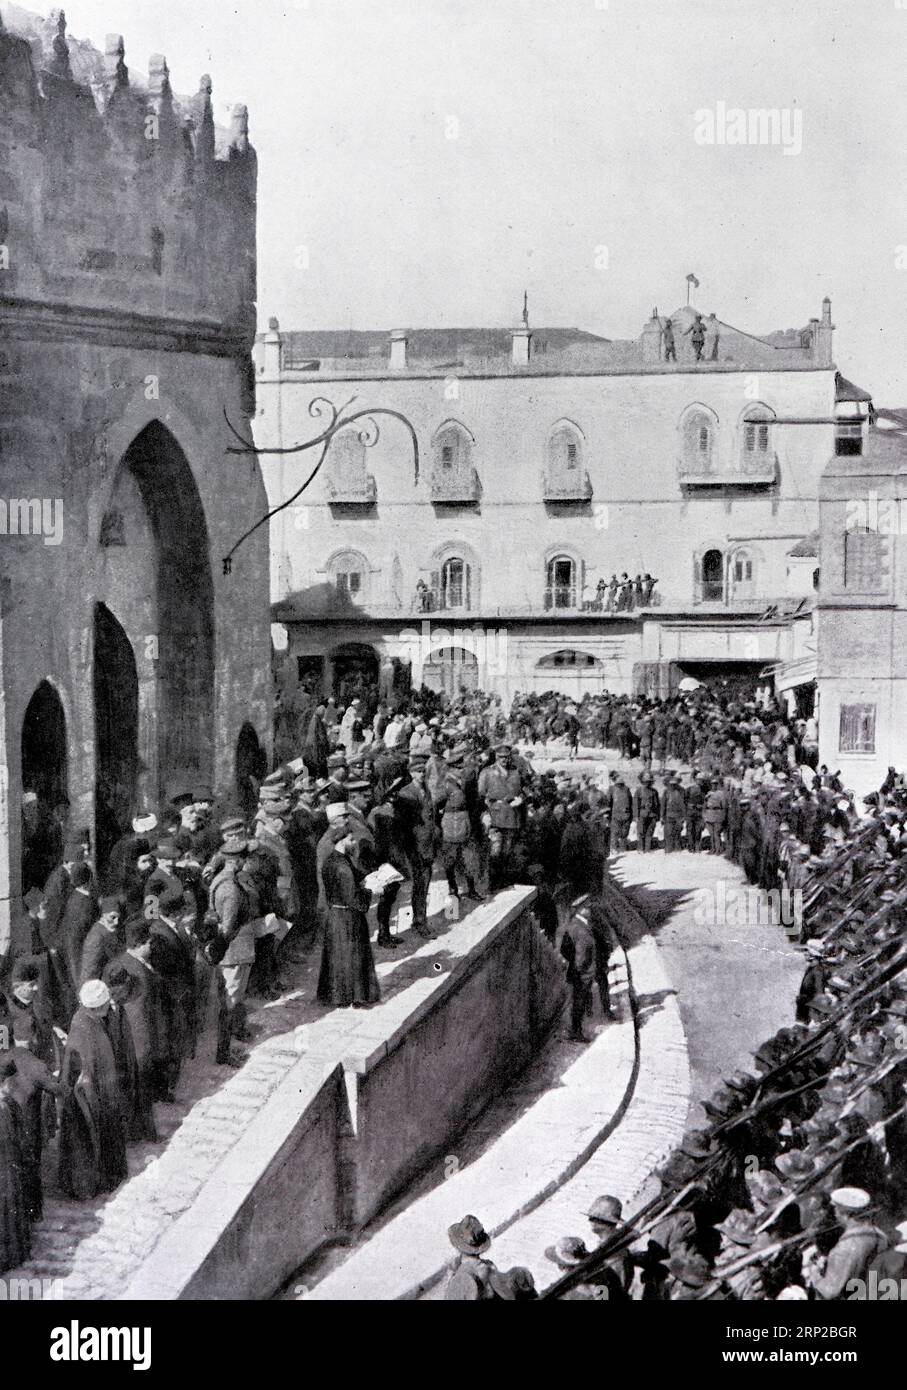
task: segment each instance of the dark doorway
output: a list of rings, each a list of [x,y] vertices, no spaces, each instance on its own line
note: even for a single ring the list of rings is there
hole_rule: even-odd
[[[266,771],[266,757],[254,728],[246,722],[241,728],[236,747],[235,772],[236,792],[240,810],[245,820],[250,821],[255,812],[258,798],[258,790]]]
[[[58,693],[48,681],[42,681],[35,690],[26,709],[23,722],[21,748],[22,819],[22,891],[26,892],[32,887],[42,888],[53,868],[61,862],[68,810],[68,780],[65,714]]]
[[[213,598],[209,540],[202,502],[191,468],[175,437],[159,421],[153,421],[134,439],[121,464],[130,470],[137,482],[152,526],[156,549],[158,789],[162,801],[200,782],[211,783],[213,776],[214,639]]]
[[[135,658],[131,644],[121,625],[102,603],[95,607],[93,685],[95,720],[96,799],[96,853],[98,866],[103,867],[116,840],[127,831],[134,813],[138,767],[138,678]]]
[[[478,666],[476,655],[461,647],[447,647],[432,652],[430,659],[423,664],[422,683],[430,689],[453,698],[463,690],[472,691],[478,689]]]
[[[345,705],[354,697],[372,700],[377,695],[379,672],[379,659],[373,647],[360,643],[347,643],[337,648],[331,655],[333,666],[333,695]]]

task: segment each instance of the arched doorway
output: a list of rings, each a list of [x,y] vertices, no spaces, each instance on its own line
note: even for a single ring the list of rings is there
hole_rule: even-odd
[[[447,647],[433,651],[423,666],[422,677],[423,683],[430,689],[454,697],[463,689],[474,692],[478,687],[478,663],[475,654],[461,647]]]
[[[710,549],[703,554],[701,562],[701,595],[703,601],[712,602],[722,602],[724,597],[724,558],[722,552],[717,549]]]
[[[336,699],[346,705],[353,697],[363,698],[377,694],[380,666],[378,655],[372,646],[362,643],[350,642],[340,646],[331,653],[331,661],[333,669],[333,693]]]
[[[42,888],[51,871],[61,860],[68,802],[68,782],[66,720],[60,696],[46,679],[38,685],[27,706],[23,721],[21,745],[22,826],[22,892],[32,887]]]
[[[132,645],[121,625],[105,605],[98,603],[95,608],[93,690],[94,695],[96,782],[95,793],[96,853],[98,866],[104,866],[114,843],[128,828],[135,809],[138,768],[138,674]]]
[[[149,768],[156,765],[156,775],[147,790],[149,798],[164,801],[180,789],[213,782],[214,644],[213,589],[210,561],[210,546],[204,510],[192,470],[177,440],[160,421],[152,421],[136,436],[123,458],[120,471],[136,483],[153,542],[154,627],[140,631],[143,640],[153,637],[149,656],[153,697],[155,747],[142,748]],[[117,606],[131,632],[133,620],[118,600]]]
[[[236,747],[235,766],[235,787],[240,810],[246,821],[251,820],[256,808],[258,796],[258,789],[266,771],[266,757],[255,730],[251,724],[244,723],[239,734]]]

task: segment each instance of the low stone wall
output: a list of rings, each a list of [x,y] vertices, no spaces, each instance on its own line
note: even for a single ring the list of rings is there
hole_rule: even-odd
[[[132,1280],[124,1296],[131,1299],[252,1299],[269,1297],[323,1245],[352,1235],[410,1182],[526,1064],[560,1013],[564,997],[564,970],[529,913],[535,889],[514,888],[477,909],[451,932],[449,947],[439,938],[429,971],[362,1017],[362,1054],[327,1058],[321,1074],[313,1074],[313,1057],[301,1058]]]
[[[472,954],[408,1020],[397,1036],[367,1058],[345,1060],[354,1134],[347,1151],[352,1182],[350,1218],[355,1229],[363,1227],[398,1193],[527,1065],[561,1010],[564,997],[564,970],[527,911],[516,908],[488,931]]]

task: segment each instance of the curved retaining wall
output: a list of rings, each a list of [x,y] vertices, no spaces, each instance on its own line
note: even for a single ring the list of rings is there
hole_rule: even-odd
[[[290,1070],[251,1125],[212,1174],[191,1206],[172,1226],[122,1295],[130,1299],[254,1299],[268,1297],[323,1245],[352,1236],[413,1179],[528,1062],[559,1015],[564,1001],[564,973],[558,957],[540,934],[529,912],[535,890],[515,887],[477,909],[432,946],[430,971],[363,1016],[358,1048],[353,1039],[345,1056],[325,1057],[323,1070],[314,1074],[310,1055]]]

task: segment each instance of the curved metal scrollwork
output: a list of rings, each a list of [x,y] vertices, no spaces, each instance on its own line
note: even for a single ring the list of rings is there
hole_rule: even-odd
[[[314,397],[308,408],[310,416],[318,421],[327,417],[328,422],[320,434],[292,446],[280,448],[258,448],[246,440],[232,424],[224,409],[224,417],[230,431],[239,442],[239,446],[228,446],[226,453],[236,455],[289,455],[320,448],[316,463],[300,487],[282,503],[269,511],[244,532],[223,559],[223,573],[227,575],[231,573],[233,555],[250,536],[274,516],[294,503],[313,481],[323,464],[334,436],[347,426],[361,422],[357,431],[359,442],[365,447],[373,447],[380,438],[380,428],[375,417],[380,415],[398,420],[408,431],[413,446],[414,464],[414,482],[419,483],[419,449],[416,431],[410,420],[403,413],[388,407],[375,407],[347,413],[356,400],[355,395],[338,408],[325,397]]]

